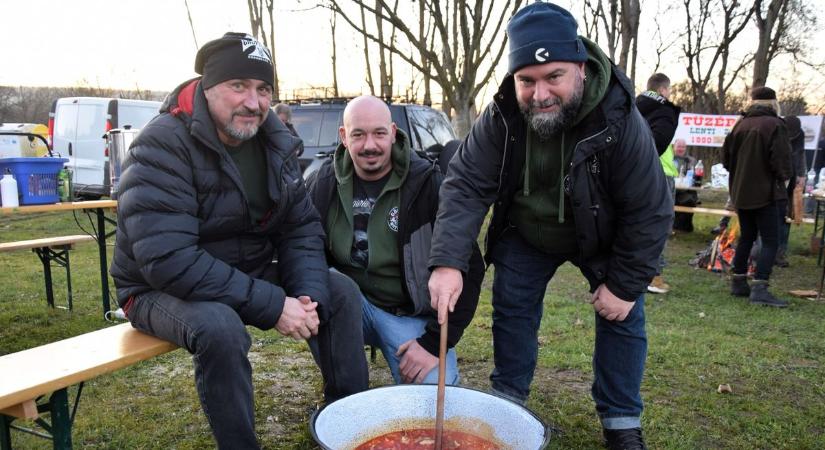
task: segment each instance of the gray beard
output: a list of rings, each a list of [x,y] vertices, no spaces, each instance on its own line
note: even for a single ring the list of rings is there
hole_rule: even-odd
[[[222,128],[224,133],[234,139],[241,141],[245,141],[250,139],[256,135],[259,129],[259,126],[255,126],[251,128],[247,129],[232,126],[232,119],[234,119],[235,115],[239,115],[240,113],[236,111],[233,114],[229,122],[223,125]],[[257,113],[259,118],[263,116],[259,113]]]
[[[222,127],[225,134],[237,140],[241,141],[245,141],[250,139],[256,135],[259,127],[255,127],[246,130],[233,127],[231,124]]]
[[[580,109],[583,92],[583,81],[579,79],[573,96],[566,103],[560,99],[546,101],[543,105],[533,102],[529,105],[519,104],[522,113],[525,119],[530,126],[536,133],[542,141],[546,141],[555,135],[571,126]],[[561,103],[561,109],[557,112],[543,112],[537,113],[533,112],[533,108],[538,108],[547,107],[556,103]]]

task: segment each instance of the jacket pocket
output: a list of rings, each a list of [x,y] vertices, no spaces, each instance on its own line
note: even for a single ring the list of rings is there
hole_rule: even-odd
[[[430,299],[428,285],[430,274],[428,263],[432,238],[432,225],[427,223],[411,233],[409,241],[404,246],[403,251],[405,283],[413,304],[413,315],[419,315],[425,312],[431,312]]]

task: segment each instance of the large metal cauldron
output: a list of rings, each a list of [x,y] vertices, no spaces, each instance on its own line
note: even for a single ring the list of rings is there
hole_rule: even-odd
[[[141,130],[127,126],[123,128],[113,129],[107,132],[104,138],[106,139],[109,158],[110,180],[111,180],[110,191],[110,198],[117,199],[119,180],[121,173],[121,166],[127,154],[128,149],[132,142]]]
[[[396,385],[371,389],[336,401],[313,414],[310,420],[310,427],[313,438],[322,448],[334,450],[350,449],[382,434],[413,427],[434,427],[436,408],[436,385]],[[528,450],[543,449],[550,442],[550,430],[532,411],[510,400],[477,390],[458,386],[446,386],[445,397],[445,429],[455,429],[473,432],[481,437],[493,440],[512,450]]]

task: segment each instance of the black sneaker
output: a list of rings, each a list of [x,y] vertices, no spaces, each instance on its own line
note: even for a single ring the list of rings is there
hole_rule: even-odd
[[[610,450],[646,450],[647,448],[643,440],[641,428],[631,428],[629,429],[603,429],[603,433],[606,447]]]

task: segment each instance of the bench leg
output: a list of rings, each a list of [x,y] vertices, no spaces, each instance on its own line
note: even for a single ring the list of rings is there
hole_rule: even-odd
[[[13,419],[9,417],[4,415],[0,415],[0,449],[5,450],[11,450],[11,443],[10,426]]]
[[[96,208],[97,222],[97,238],[99,253],[99,261],[101,281],[101,286],[103,313],[105,319],[107,313],[110,309],[109,292],[108,278],[107,259],[106,240],[107,236],[105,226],[107,221],[116,225],[115,221],[106,218],[104,209]]]
[[[68,310],[72,312],[73,306],[73,301],[71,279],[71,273],[70,264],[69,251],[65,249],[65,261],[67,288],[67,298]]]
[[[69,412],[67,389],[63,388],[53,393],[50,398],[51,420],[53,443],[54,450],[70,450],[72,447],[71,433],[72,425],[72,418]]]
[[[51,259],[48,248],[38,248],[32,250],[37,254],[43,265],[44,276],[47,302],[50,307],[54,308],[54,298],[52,286],[52,279],[50,263]]]
[[[71,275],[69,254],[70,246],[61,246],[58,251],[48,247],[33,249],[40,259],[44,267],[44,276],[46,287],[48,305],[54,308],[53,282],[51,272],[51,261],[54,261],[57,265],[65,267],[66,271],[67,289],[67,304],[70,311],[73,309],[73,301],[71,285]]]

